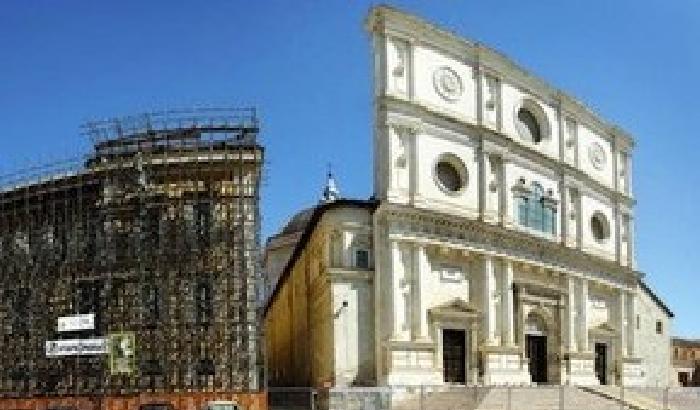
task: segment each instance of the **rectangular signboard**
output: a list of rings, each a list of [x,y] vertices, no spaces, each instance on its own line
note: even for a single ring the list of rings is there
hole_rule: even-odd
[[[96,355],[107,354],[108,350],[108,339],[104,338],[95,338],[91,339],[79,339],[65,340],[45,341],[46,357],[76,356],[85,355]]]
[[[57,331],[62,332],[72,331],[89,330],[94,330],[95,316],[93,312],[88,314],[81,314],[62,317],[59,317],[57,323]]]
[[[111,374],[130,374],[134,371],[135,365],[135,350],[136,346],[135,341],[135,334],[132,332],[122,332],[120,333],[114,333],[109,335],[109,361]]]

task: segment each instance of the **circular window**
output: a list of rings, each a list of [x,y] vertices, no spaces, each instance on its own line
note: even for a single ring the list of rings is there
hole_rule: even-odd
[[[610,237],[610,228],[609,224],[605,215],[600,212],[595,212],[592,216],[590,221],[591,231],[594,238],[598,241],[604,241]]]
[[[526,140],[535,143],[540,143],[542,140],[542,134],[540,126],[534,114],[525,108],[521,108],[518,110],[517,117],[516,128],[521,137]]]
[[[465,188],[467,183],[467,177],[466,168],[462,162],[455,155],[443,155],[437,162],[435,168],[435,175],[438,185],[441,189],[449,194],[457,194]]]

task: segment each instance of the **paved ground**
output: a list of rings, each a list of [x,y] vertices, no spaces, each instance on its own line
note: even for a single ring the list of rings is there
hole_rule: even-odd
[[[662,403],[669,402],[669,410],[700,410],[700,389],[670,389],[666,394],[664,389],[626,389],[622,402],[619,387],[586,388],[551,386],[530,387],[493,388],[489,387],[432,387],[393,389],[379,388],[336,389],[330,395],[321,393],[315,397],[315,409],[322,410],[330,408],[340,410],[620,410],[621,408],[633,410],[666,410]],[[311,402],[314,395],[309,391],[284,392],[271,393],[270,406],[272,410],[312,410]]]

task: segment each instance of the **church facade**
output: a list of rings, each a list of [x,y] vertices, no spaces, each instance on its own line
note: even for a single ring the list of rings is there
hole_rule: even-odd
[[[633,139],[619,128],[606,122],[575,99],[543,82],[495,51],[454,35],[411,15],[386,7],[373,8],[365,25],[371,37],[374,84],[374,198],[370,201],[336,200],[326,194],[326,201],[293,221],[298,228],[282,230],[272,257],[276,279],[264,313],[270,385],[289,386],[460,384],[581,384],[668,385],[670,370],[670,327],[673,314],[644,283],[634,258],[634,203],[631,175]]]

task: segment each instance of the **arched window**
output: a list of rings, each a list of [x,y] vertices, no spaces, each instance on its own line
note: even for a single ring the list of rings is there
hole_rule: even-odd
[[[592,216],[590,221],[591,229],[592,234],[596,241],[600,242],[604,241],[610,237],[610,228],[609,224],[605,215],[600,212],[595,212]]]
[[[544,194],[544,190],[539,183],[533,182],[530,189],[520,193],[516,197],[516,206],[518,214],[518,221],[520,225],[526,227],[550,234],[556,234],[556,202]]]
[[[538,121],[534,114],[525,108],[519,108],[517,115],[517,123],[516,121],[517,130],[521,137],[534,143],[538,143],[542,141],[542,132]]]

